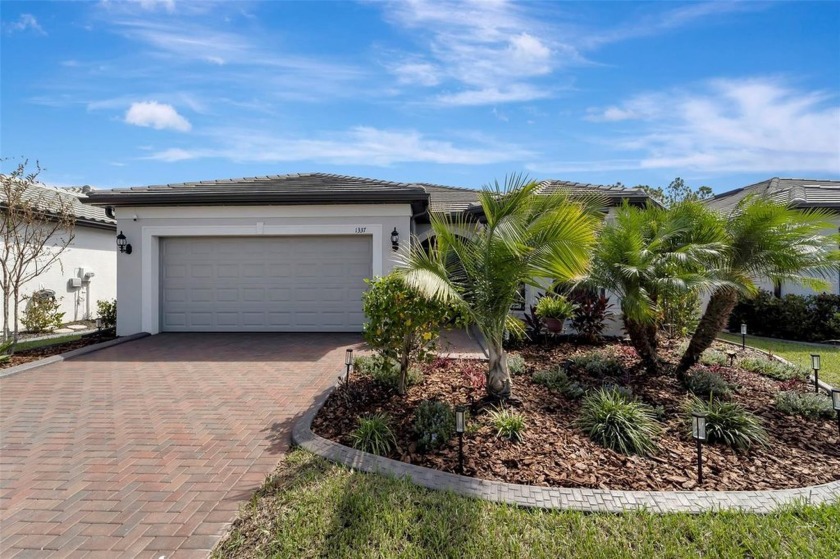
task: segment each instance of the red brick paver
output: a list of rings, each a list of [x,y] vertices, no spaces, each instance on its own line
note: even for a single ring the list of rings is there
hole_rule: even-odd
[[[290,430],[296,419],[332,384],[343,365],[345,348],[360,344],[359,336],[350,334],[162,334],[0,379],[0,557],[63,556],[189,557],[207,555],[243,503],[273,469],[288,446]]]

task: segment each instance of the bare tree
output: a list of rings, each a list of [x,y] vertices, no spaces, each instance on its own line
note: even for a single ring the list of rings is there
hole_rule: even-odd
[[[28,160],[23,160],[10,173],[0,173],[0,234],[2,241],[0,248],[0,264],[2,275],[3,305],[3,341],[16,341],[18,336],[19,305],[22,300],[21,291],[25,284],[40,276],[56,264],[61,265],[60,256],[74,240],[75,216],[72,197],[43,187],[38,178],[42,169],[36,161],[34,171],[27,171]]]

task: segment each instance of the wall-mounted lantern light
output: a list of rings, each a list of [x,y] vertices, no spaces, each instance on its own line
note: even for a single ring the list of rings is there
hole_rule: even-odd
[[[464,470],[463,441],[463,436],[465,429],[465,413],[466,409],[465,406],[457,406],[455,409],[455,429],[459,439],[459,473],[463,474]]]
[[[818,378],[821,363],[820,362],[820,354],[811,354],[811,363],[812,369],[814,373],[814,380],[815,392],[818,393],[819,391],[819,376]]]
[[[838,432],[840,435],[840,389],[834,388],[831,392],[832,404],[833,408],[836,412],[837,416],[838,428]]]
[[[707,437],[706,430],[706,416],[704,413],[692,412],[692,437],[696,440],[697,451],[698,485],[702,485],[703,481],[702,462],[702,443],[706,441]]]
[[[399,248],[399,232],[398,232],[396,227],[395,227],[391,234],[391,238],[390,236],[393,251],[397,251]]]
[[[132,252],[132,246],[127,243],[127,239],[121,230],[116,239],[116,244],[119,249],[120,253],[131,254]]]
[[[745,349],[745,340],[747,333],[747,327],[746,323],[741,323],[740,330],[741,330],[742,340],[742,349]]]

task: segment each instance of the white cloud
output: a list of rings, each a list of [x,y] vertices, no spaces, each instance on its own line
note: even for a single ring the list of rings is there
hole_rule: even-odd
[[[386,19],[406,30],[418,34],[428,50],[421,55],[408,56],[410,62],[390,67],[399,83],[431,86],[449,82],[464,89],[437,96],[437,101],[443,104],[466,105],[479,105],[538,99],[549,96],[550,92],[531,81],[549,74],[567,58],[580,59],[574,48],[567,45],[555,44],[541,37],[551,37],[550,33],[540,33],[545,27],[538,19],[528,16],[522,7],[505,1],[487,2],[433,2],[417,0],[410,2],[397,2],[386,5]],[[504,87],[488,88],[487,83],[505,83]],[[429,61],[421,63],[413,62],[417,59]]]
[[[46,35],[45,31],[34,16],[32,14],[24,13],[19,16],[18,20],[4,24],[4,28],[8,33],[21,32],[28,30],[31,30],[42,35]]]
[[[421,62],[406,62],[400,64],[394,65],[391,70],[397,78],[399,83],[409,85],[420,85],[428,87],[438,85],[441,81],[441,70],[433,64]]]
[[[143,10],[154,11],[160,8],[171,13],[175,11],[175,0],[134,0]]]
[[[158,129],[171,129],[183,132],[191,131],[191,124],[182,116],[171,105],[159,103],[155,101],[147,102],[136,102],[132,104],[125,114],[125,122],[133,125]]]
[[[216,130],[211,136],[212,147],[194,148],[172,148],[152,154],[146,158],[170,162],[206,158],[223,158],[239,162],[271,162],[310,161],[327,164],[363,164],[377,166],[387,166],[397,163],[423,163],[477,165],[517,160],[535,155],[515,146],[495,143],[488,141],[478,142],[474,140],[470,146],[459,146],[449,140],[430,138],[414,130],[387,130],[361,126],[346,131],[327,133],[314,138],[301,138],[277,136],[255,130],[240,130],[230,129]]]
[[[532,86],[527,84],[511,84],[500,87],[491,87],[480,89],[463,90],[456,93],[445,93],[437,96],[437,100],[440,104],[454,106],[488,105],[515,102],[522,102],[551,97],[551,90]]]
[[[836,93],[798,90],[776,79],[714,79],[691,90],[677,90],[639,95],[620,105],[601,110],[591,110],[589,120],[618,122],[633,121],[632,135],[614,140],[615,130],[603,144],[619,151],[640,153],[636,159],[622,157],[620,161],[557,162],[553,168],[581,169],[588,166],[588,170],[608,168],[659,168],[716,172],[764,172],[769,173],[804,172],[840,174],[840,106]]]

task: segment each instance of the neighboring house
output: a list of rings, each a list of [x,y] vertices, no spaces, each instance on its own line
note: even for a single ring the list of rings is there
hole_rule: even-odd
[[[117,281],[115,231],[116,221],[108,217],[102,208],[92,207],[81,202],[79,196],[91,191],[89,187],[62,190],[41,186],[31,186],[26,190],[31,200],[42,201],[50,207],[53,197],[60,197],[68,203],[75,217],[74,239],[49,269],[22,287],[19,294],[30,297],[35,291],[52,290],[60,304],[60,312],[64,313],[63,322],[69,322],[97,317],[96,300],[115,298]],[[0,209],[4,204],[5,199],[0,199]],[[25,306],[22,302],[21,315]]]
[[[118,254],[118,334],[201,331],[360,331],[364,320],[360,301],[366,278],[388,273],[396,263],[397,249],[414,236],[421,241],[429,241],[429,212],[454,215],[468,211],[480,218],[476,190],[416,183],[410,184],[318,173],[312,173],[198,182],[89,192],[86,202],[103,208],[115,218],[133,252]],[[602,194],[611,207],[626,199],[639,204],[648,198],[640,190],[546,181],[544,189],[562,188]]]
[[[719,194],[705,202],[709,207],[726,214],[731,213],[742,199],[750,195],[763,196],[799,209],[826,209],[832,214],[830,220],[833,224],[832,228],[826,230],[825,234],[837,234],[840,230],[840,180],[801,179],[779,178],[778,177]],[[835,294],[840,294],[840,276],[837,270],[827,278],[829,287],[817,291],[797,283],[787,282],[776,284],[767,279],[760,280],[758,284],[761,288],[774,293],[779,297],[789,294],[805,295],[823,292]]]

